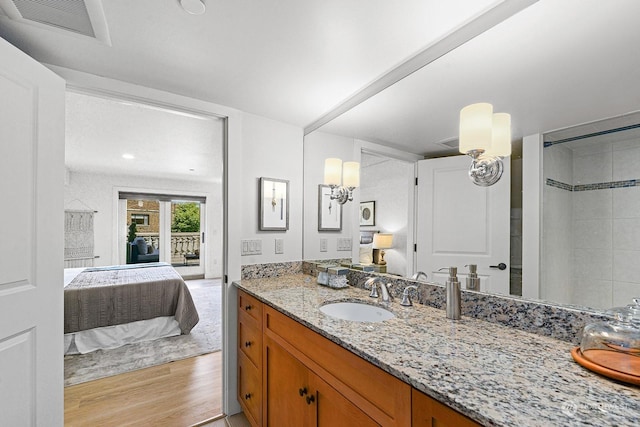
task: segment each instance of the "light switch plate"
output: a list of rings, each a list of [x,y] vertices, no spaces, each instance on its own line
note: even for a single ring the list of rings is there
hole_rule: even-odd
[[[326,238],[321,238],[320,241],[320,252],[327,252],[328,248],[328,239]]]
[[[282,239],[275,239],[275,254],[283,254],[284,252],[284,240]]]
[[[351,240],[351,238],[338,238],[337,241],[337,250],[340,251],[351,251],[352,247]]]
[[[243,239],[241,242],[241,256],[254,255],[262,255],[262,239]]]

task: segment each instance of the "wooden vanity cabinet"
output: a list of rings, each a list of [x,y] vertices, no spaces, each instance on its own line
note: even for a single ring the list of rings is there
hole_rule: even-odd
[[[481,427],[481,425],[436,400],[413,388],[412,393],[412,425],[423,427]]]
[[[468,427],[480,425],[463,415],[418,391],[386,372],[299,323],[240,290],[238,296],[238,399],[252,427],[271,426],[330,427],[344,425],[352,427],[361,426],[412,426]]]

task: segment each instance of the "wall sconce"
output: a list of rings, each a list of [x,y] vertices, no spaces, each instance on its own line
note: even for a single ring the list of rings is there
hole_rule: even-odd
[[[329,186],[331,189],[330,199],[342,204],[353,200],[353,190],[359,186],[360,172],[360,164],[357,162],[344,162],[344,166],[341,159],[335,158],[328,158],[325,160],[324,175],[324,184]]]
[[[493,113],[493,105],[486,103],[478,103],[464,107],[460,112],[459,135],[459,151],[470,156],[473,160],[469,170],[469,176],[476,185],[483,186],[490,186],[496,183],[502,175],[504,167],[501,159],[511,155],[511,118],[509,113]]]
[[[386,261],[384,260],[384,256],[385,252],[384,249],[389,249],[393,247],[393,235],[386,233],[377,233],[373,235],[373,242],[372,249],[380,251],[380,256],[376,263],[380,265],[385,265]]]

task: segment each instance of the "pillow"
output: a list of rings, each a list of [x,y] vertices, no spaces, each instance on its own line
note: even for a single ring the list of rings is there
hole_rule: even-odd
[[[146,255],[147,253],[147,244],[143,237],[136,237],[134,241],[138,249],[138,254],[141,255]]]
[[[362,264],[367,265],[372,263],[373,261],[373,243],[368,243],[370,244],[361,244],[360,246],[359,259],[359,263]]]

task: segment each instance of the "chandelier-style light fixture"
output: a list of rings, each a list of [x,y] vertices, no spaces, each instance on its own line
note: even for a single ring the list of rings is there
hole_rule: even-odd
[[[325,160],[324,175],[324,184],[330,186],[331,190],[330,199],[342,204],[353,200],[353,190],[359,186],[360,174],[360,164],[357,162],[344,162],[344,166],[341,159],[335,158],[328,158]]]
[[[493,106],[488,103],[479,103],[465,106],[460,112],[459,135],[459,151],[470,156],[473,160],[469,170],[469,176],[476,185],[483,186],[490,186],[499,181],[504,169],[502,159],[511,155],[511,115],[506,113],[493,113]]]

